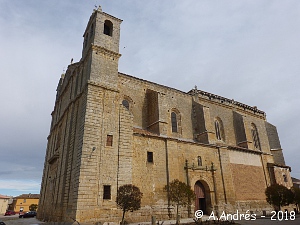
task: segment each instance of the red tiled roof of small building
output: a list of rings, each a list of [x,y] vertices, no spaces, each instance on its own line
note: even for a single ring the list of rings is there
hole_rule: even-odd
[[[20,198],[25,199],[39,199],[40,198],[40,194],[23,194],[21,195],[14,197],[18,199]]]
[[[141,129],[142,128],[133,127],[133,133],[138,134],[149,136],[160,136],[147,130]]]
[[[10,197],[8,196],[0,195],[0,199],[10,199]]]
[[[292,177],[292,181],[295,183],[299,183],[300,185],[300,179],[299,179]]]

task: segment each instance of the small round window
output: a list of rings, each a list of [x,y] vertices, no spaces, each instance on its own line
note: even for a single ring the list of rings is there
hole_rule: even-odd
[[[122,103],[122,105],[128,109],[129,111],[129,102],[127,100],[123,100]]]

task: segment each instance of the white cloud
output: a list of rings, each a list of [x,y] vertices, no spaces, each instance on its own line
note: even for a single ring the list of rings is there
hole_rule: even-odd
[[[9,190],[12,192],[16,192],[31,193],[39,193],[40,189],[40,182],[28,180],[12,180],[6,179],[4,180],[0,179],[0,189]]]

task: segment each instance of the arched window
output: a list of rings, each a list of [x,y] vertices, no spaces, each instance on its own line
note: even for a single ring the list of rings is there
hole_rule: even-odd
[[[288,182],[288,180],[286,174],[283,174],[283,178],[284,182]]]
[[[215,120],[215,132],[217,140],[223,140],[224,142],[224,133],[222,121],[218,118],[216,119]]]
[[[215,120],[215,128],[216,138],[219,140],[223,139],[221,137],[220,129],[220,125],[218,120]]]
[[[173,112],[171,113],[171,117],[172,131],[173,133],[177,133],[178,131],[177,116],[175,112]]]
[[[129,110],[129,102],[128,101],[124,99],[122,102],[123,103],[121,104]]]
[[[202,160],[201,156],[198,156],[197,158],[197,162],[198,166],[202,166]]]
[[[113,26],[112,22],[108,20],[105,20],[104,25],[104,34],[111,36],[112,36]]]
[[[252,137],[254,145],[254,148],[260,150],[261,150],[260,142],[257,129],[255,125],[256,124],[251,124],[251,129]]]

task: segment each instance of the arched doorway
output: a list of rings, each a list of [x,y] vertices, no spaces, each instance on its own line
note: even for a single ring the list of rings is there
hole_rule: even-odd
[[[206,208],[207,209],[206,201],[206,197],[204,185],[199,181],[197,181],[194,186],[194,190],[196,198],[195,199],[195,211],[198,210],[202,210],[204,214],[207,214]]]

